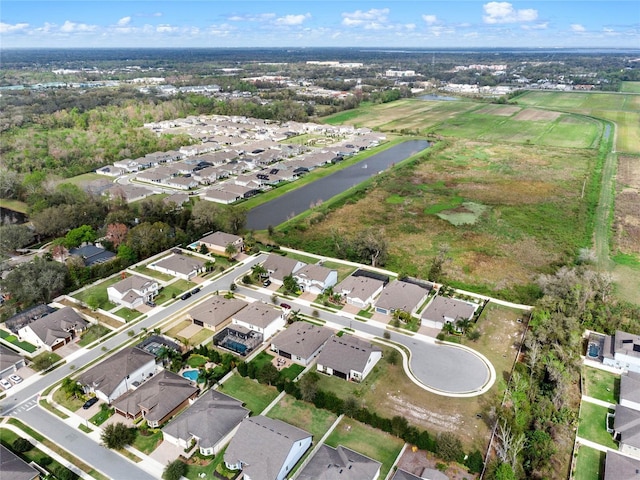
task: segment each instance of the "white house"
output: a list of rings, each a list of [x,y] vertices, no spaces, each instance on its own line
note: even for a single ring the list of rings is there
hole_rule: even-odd
[[[320,352],[327,341],[332,336],[333,331],[327,328],[317,326],[307,322],[295,322],[277,335],[271,342],[271,351],[276,352],[279,356],[290,359],[299,364],[305,366],[309,365]]]
[[[158,293],[159,289],[159,284],[156,280],[143,277],[136,275],[132,275],[107,288],[108,300],[116,304],[124,306],[131,309],[135,309],[145,303],[153,300]]]
[[[334,287],[334,293],[344,296],[348,304],[353,305],[363,309],[373,304],[374,299],[382,292],[384,285],[384,281],[364,276],[350,276]]]
[[[421,320],[422,325],[433,328],[442,329],[446,323],[454,324],[459,319],[471,320],[478,306],[477,304],[472,303],[457,299],[436,295],[429,303],[422,313]]]
[[[84,319],[71,307],[65,307],[31,322],[19,329],[17,333],[20,339],[33,344],[39,348],[45,348],[46,350],[53,351],[71,342],[77,335],[88,327],[89,322]]]
[[[262,334],[263,339],[267,339],[274,335],[279,330],[284,328],[285,322],[283,311],[272,307],[259,301],[256,301],[234,314],[232,320],[232,324],[243,326],[251,330]]]
[[[602,353],[603,359],[603,364],[620,369],[624,371],[630,371],[640,373],[640,336],[617,330],[613,336],[606,336]]]
[[[180,254],[173,254],[169,256],[148,265],[148,268],[186,280],[190,280],[205,270],[204,261],[193,256],[188,256]]]
[[[154,355],[136,347],[128,347],[107,358],[83,373],[77,380],[83,387],[86,392],[94,392],[97,397],[109,404],[128,391],[153,376],[156,370],[156,363]]]
[[[382,350],[370,344],[351,335],[344,335],[340,337],[334,335],[329,339],[318,357],[317,364],[317,369],[319,372],[345,379],[345,380],[362,381],[371,371],[375,365],[382,357]]]
[[[288,477],[291,471],[311,445],[313,436],[307,432],[282,421],[262,416],[255,416],[244,419],[224,454],[224,460],[226,467],[232,470],[242,470],[245,480],[283,480]]]
[[[333,270],[320,265],[311,264],[305,266],[293,273],[294,278],[302,290],[315,294],[320,294],[326,289],[335,285],[338,277],[337,270]]]

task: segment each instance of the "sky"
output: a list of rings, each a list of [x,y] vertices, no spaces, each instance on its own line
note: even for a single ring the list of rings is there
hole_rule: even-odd
[[[500,48],[640,48],[640,3],[636,0],[582,0],[500,1],[472,0],[463,1],[397,0],[344,1],[332,0],[305,1],[301,0],[203,0],[159,1],[93,0],[59,1],[2,0],[0,4],[0,48],[11,48],[208,47],[315,47]]]

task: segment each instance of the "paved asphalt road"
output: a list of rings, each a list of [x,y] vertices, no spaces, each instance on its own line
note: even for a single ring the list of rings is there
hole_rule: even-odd
[[[28,424],[66,450],[72,453],[112,479],[121,480],[133,479],[142,480],[155,478],[128,460],[98,444],[80,431],[68,425],[58,417],[39,407],[35,407],[38,393],[104,354],[102,347],[95,347],[73,361],[63,365],[4,399],[0,404],[2,414],[14,416]],[[128,328],[101,344],[109,350],[117,347],[130,340],[128,333],[131,329],[138,332],[144,327],[150,330],[158,323],[195,302],[205,295],[220,290],[227,290],[233,279],[247,271],[255,264],[264,260],[264,256],[250,259],[247,263],[203,287],[201,292],[184,301],[180,300],[162,309],[136,324]]]

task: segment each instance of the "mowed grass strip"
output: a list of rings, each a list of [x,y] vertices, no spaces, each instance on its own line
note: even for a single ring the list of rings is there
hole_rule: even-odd
[[[336,427],[326,440],[326,444],[335,448],[340,445],[344,446],[369,457],[382,463],[380,474],[380,478],[385,478],[405,443],[400,439],[349,418],[345,417]]]
[[[306,431],[312,434],[315,442],[320,440],[337,418],[337,416],[329,411],[324,409],[318,409],[313,404],[298,400],[289,395],[285,395],[286,396],[268,412],[267,416],[271,418],[282,420]]]
[[[221,385],[220,391],[235,398],[244,402],[245,406],[251,411],[253,415],[259,415],[278,395],[277,388],[264,385],[246,377],[235,374]]]
[[[99,309],[109,310],[115,307],[116,305],[108,300],[107,288],[117,283],[123,279],[119,276],[115,276],[71,296],[85,303],[89,303],[89,301],[95,301]]]
[[[606,455],[604,452],[583,445],[579,445],[576,462],[572,478],[575,480],[600,480],[602,477]]]
[[[612,404],[617,403],[620,389],[620,383],[621,379],[620,375],[616,375],[599,369],[587,367],[583,367],[583,382],[586,395]]]
[[[617,449],[617,443],[612,439],[612,434],[607,432],[606,427],[608,409],[604,407],[586,401],[582,401],[581,407],[578,431],[578,436],[592,441],[609,448]]]

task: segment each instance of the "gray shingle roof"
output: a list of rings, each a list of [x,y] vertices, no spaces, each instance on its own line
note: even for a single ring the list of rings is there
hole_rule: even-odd
[[[332,271],[333,270],[321,265],[312,264],[308,264],[296,271],[294,275],[297,277],[304,278],[314,281],[320,282],[324,282]]]
[[[262,328],[266,328],[267,327],[282,315],[282,311],[271,307],[261,302],[257,301],[250,304],[245,308],[233,315],[234,320]]]
[[[311,459],[297,477],[300,480],[375,480],[380,469],[381,463],[340,445],[336,449],[324,444],[319,448]]]
[[[8,449],[0,444],[0,470],[3,480],[31,480],[35,478],[39,475],[38,471]]]
[[[638,480],[640,477],[640,460],[629,457],[609,450],[606,455],[604,476],[604,480]]]
[[[152,280],[136,275],[132,275],[118,282],[111,286],[119,292],[123,294],[130,290],[135,290],[139,291],[145,288],[150,286],[154,283],[158,283],[154,280]]]
[[[165,269],[187,275],[194,271],[202,269],[204,265],[204,261],[194,257],[191,257],[179,254],[174,254],[155,263],[156,265]]]
[[[372,295],[385,284],[380,280],[379,280],[364,276],[353,277],[355,276],[349,276],[337,285],[334,288],[334,292],[341,293],[344,291],[347,292],[347,296],[360,299],[365,300],[372,296]]]
[[[409,312],[414,309],[427,293],[425,289],[414,284],[395,280],[385,287],[376,302],[376,307],[380,307],[389,310],[401,310]]]
[[[475,311],[475,306],[461,300],[440,296],[435,296],[421,315],[423,319],[439,322],[444,322],[446,317],[455,320],[460,317],[466,319],[470,319]]]
[[[47,315],[32,322],[28,325],[37,336],[47,345],[52,346],[58,339],[69,337],[69,332],[73,330],[84,330],[90,323],[85,320],[71,307],[65,307]]]
[[[223,439],[249,414],[249,410],[242,406],[242,402],[211,388],[187,409],[169,423],[162,431],[174,437],[187,441],[193,436],[198,437],[200,448],[212,448]]]
[[[19,354],[8,348],[0,344],[0,372],[10,367],[23,360],[23,358]]]
[[[219,231],[204,237],[200,239],[200,242],[218,246],[225,249],[227,244],[233,244],[239,240],[242,240],[242,237],[236,235],[230,234],[223,232]]]
[[[274,278],[281,281],[287,276],[291,274],[299,263],[305,264],[292,258],[285,257],[275,254],[270,254],[264,263],[263,266],[271,275]]]
[[[91,368],[82,374],[77,380],[83,385],[88,385],[97,390],[99,390],[109,397],[124,377],[131,374],[147,363],[151,362],[155,362],[155,356],[136,347],[129,347],[120,351]]]
[[[188,314],[192,319],[201,320],[210,325],[215,327],[221,324],[226,320],[247,306],[247,303],[238,299],[227,299],[222,296],[214,295],[188,312]]]
[[[197,392],[198,388],[185,378],[167,370],[163,370],[144,383],[140,387],[121,396],[112,404],[116,409],[136,416],[143,408],[149,412],[144,415],[148,421],[160,421],[186,400]]]
[[[279,420],[261,416],[245,418],[225,451],[224,459],[227,464],[235,464],[242,462],[245,466],[242,470],[249,475],[252,480],[274,480],[277,476],[294,444],[299,441],[311,437],[310,433]]]
[[[371,353],[380,349],[365,341],[359,339],[351,335],[345,335],[338,337],[334,335],[329,339],[318,357],[318,364],[345,373],[350,371],[363,372]]]
[[[333,333],[330,329],[316,326],[307,322],[295,322],[276,336],[271,343],[276,346],[279,350],[287,352],[302,358],[307,359],[321,346],[330,338]]]
[[[640,373],[630,371],[621,376],[620,395],[620,401],[625,400],[640,403]]]
[[[611,354],[621,353],[622,354],[640,358],[640,336],[617,330],[614,336],[611,345]],[[605,341],[605,352],[606,354],[607,346]]]
[[[620,433],[622,443],[638,448],[640,448],[640,411],[635,410],[621,405],[617,405],[615,410],[614,429],[616,432]]]

